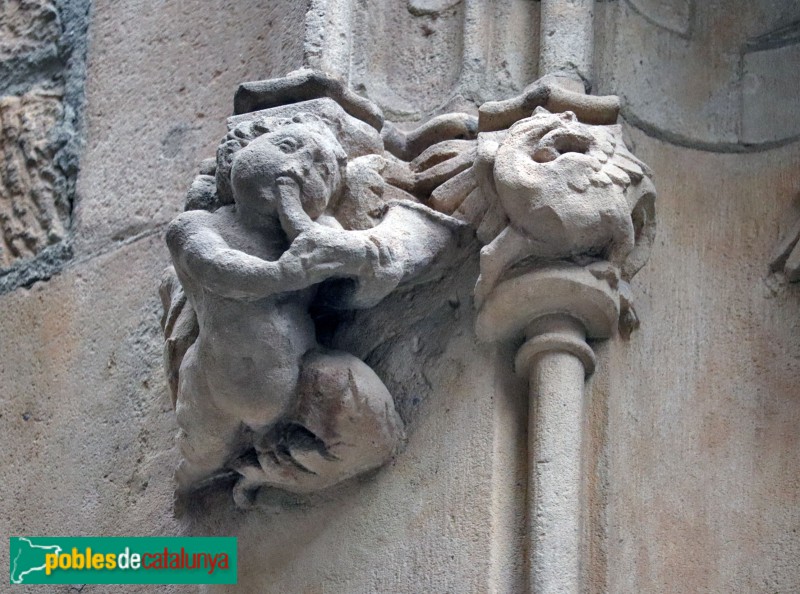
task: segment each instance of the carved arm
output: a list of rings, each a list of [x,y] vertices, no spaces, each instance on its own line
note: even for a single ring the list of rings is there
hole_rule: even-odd
[[[305,283],[297,260],[288,258],[284,261],[268,261],[231,248],[220,235],[203,221],[209,214],[202,211],[189,211],[178,216],[168,227],[166,240],[177,269],[208,290],[224,297],[242,300],[258,300],[275,293],[296,290],[313,283]]]

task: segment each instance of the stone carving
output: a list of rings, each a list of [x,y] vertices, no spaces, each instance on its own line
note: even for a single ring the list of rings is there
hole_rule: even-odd
[[[21,96],[0,97],[0,125],[3,140],[0,144],[0,156],[2,160],[0,184],[0,272],[18,260],[35,256],[48,246],[57,243],[65,237],[69,219],[70,207],[66,194],[67,182],[63,171],[55,165],[55,157],[63,143],[55,138],[54,132],[61,120],[63,109],[60,93],[37,90]]]
[[[771,272],[779,272],[783,273],[789,282],[796,282],[800,281],[800,220],[798,220],[790,231],[783,239],[778,246],[772,260],[771,267]]]
[[[626,150],[616,119],[618,103],[614,98],[577,95],[570,101],[584,121],[571,111],[555,114],[541,107],[569,94],[554,79],[534,85],[517,98],[480,107],[482,128],[475,145],[460,150],[457,175],[432,191],[431,202],[456,217],[472,222],[485,246],[481,251],[480,274],[475,291],[477,337],[483,341],[521,343],[515,361],[516,372],[530,381],[528,444],[528,567],[531,592],[576,592],[581,590],[583,482],[582,467],[585,377],[595,370],[595,354],[586,339],[607,339],[619,329],[626,335],[639,323],[632,307],[628,281],[646,261],[655,234],[654,191],[648,168]],[[532,115],[519,116],[523,106],[530,108],[537,103]],[[497,123],[511,123],[507,130]]]
[[[528,257],[541,260],[564,259],[593,259],[611,264],[598,272],[618,281],[627,258],[634,248],[635,234],[632,210],[638,205],[629,203],[624,192],[634,183],[640,183],[645,179],[644,166],[628,153],[615,131],[579,123],[571,111],[556,116],[539,107],[536,114],[515,124],[496,148],[493,179],[498,201],[509,218],[509,224],[484,250],[481,261],[481,277],[476,288],[478,306],[504,273],[515,263]],[[494,145],[490,144],[480,152],[482,158],[491,159]]]
[[[450,169],[449,178],[430,193],[429,205],[473,226],[484,247],[481,256],[481,274],[476,286],[476,306],[480,306],[500,280],[532,266],[561,261],[584,266],[594,275],[609,282],[620,293],[621,307],[620,329],[627,334],[638,325],[628,282],[646,262],[655,234],[654,190],[649,169],[625,148],[621,127],[614,123],[619,107],[615,97],[590,97],[562,89],[550,79],[536,82],[517,98],[485,104],[480,108],[480,131],[476,141],[461,140],[439,143],[410,163],[413,169],[424,170],[427,163],[436,163],[429,171]],[[542,106],[563,110],[572,107],[575,111],[552,113]]]
[[[559,266],[581,269],[602,294],[614,294],[613,317],[616,325],[620,290],[645,260],[653,234],[653,194],[646,167],[624,148],[619,127],[597,124],[614,121],[618,106],[613,97],[589,97],[563,89],[551,80],[538,81],[515,99],[482,105],[478,118],[465,114],[442,114],[408,133],[384,123],[380,109],[319,72],[299,71],[284,78],[241,85],[216,161],[206,161],[187,195],[187,211],[173,221],[166,235],[174,266],[167,270],[160,290],[164,306],[165,364],[181,431],[179,441],[184,459],[176,475],[180,492],[189,492],[222,476],[235,477],[235,501],[246,506],[256,488],[267,486],[302,493],[319,490],[378,467],[390,459],[404,441],[404,426],[390,393],[371,368],[349,353],[329,349],[316,340],[313,308],[355,309],[375,307],[393,291],[432,279],[442,273],[475,234],[484,245],[476,291],[479,336],[490,341],[499,337],[481,330],[488,296],[500,285],[525,272]],[[624,323],[635,319],[628,301],[623,299]],[[577,112],[551,113],[550,109],[571,107]]]
[[[0,10],[0,61],[18,58],[22,54],[37,51],[43,51],[47,53],[55,53],[55,48],[48,48],[49,43],[55,45],[61,32],[61,24],[57,10],[52,2],[40,0],[24,2],[17,0],[12,0],[8,2],[4,2]]]
[[[265,485],[302,493],[320,489],[384,464],[402,443],[404,430],[390,394],[371,368],[350,354],[328,350],[317,343],[309,306],[322,301],[339,308],[372,307],[399,285],[420,281],[452,251],[464,226],[420,204],[411,196],[388,188],[380,174],[387,162],[375,149],[383,145],[376,129],[356,119],[330,98],[318,98],[231,118],[231,130],[219,148],[216,163],[205,165],[186,198],[190,209],[172,222],[166,235],[174,264],[162,284],[166,342],[165,359],[181,432],[180,445],[184,459],[176,475],[180,490],[188,491],[222,475],[236,474],[235,498],[244,505],[255,488]],[[262,106],[276,88],[256,90]],[[289,93],[306,84],[301,76],[292,78]],[[286,101],[280,88],[276,102]],[[327,86],[315,94],[330,94]],[[345,96],[338,99],[352,108]]]
[[[313,68],[335,75],[380,106],[393,121],[419,121],[435,115],[463,109],[469,111],[486,98],[516,93],[536,78],[539,48],[540,4],[523,0],[488,2],[477,0],[310,0],[306,31],[304,63]],[[402,76],[403,68],[408,68],[412,76]]]
[[[89,0],[58,2],[50,0],[11,0],[0,4],[0,294],[52,277],[72,255],[70,231],[82,136],[80,123],[83,106],[85,50]]]

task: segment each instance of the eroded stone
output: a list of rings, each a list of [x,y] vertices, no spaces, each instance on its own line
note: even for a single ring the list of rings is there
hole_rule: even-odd
[[[187,210],[170,224],[167,237],[174,265],[165,275],[161,293],[164,308],[165,364],[181,430],[179,441],[184,459],[176,475],[181,493],[187,493],[222,476],[237,476],[234,497],[238,505],[247,505],[256,489],[265,486],[301,493],[319,490],[378,467],[390,459],[403,442],[404,427],[391,395],[372,369],[351,354],[325,348],[317,339],[311,308],[353,309],[373,307],[402,284],[413,284],[437,268],[453,249],[464,225],[389,189],[381,174],[385,167],[380,137],[375,129],[347,114],[330,96],[328,78],[312,73],[322,83],[309,90],[306,79],[298,76],[250,85],[250,89],[279,89],[287,104],[231,117],[230,130],[218,151],[216,165],[204,163],[187,199]],[[295,89],[313,97],[296,103]]]
[[[69,222],[70,206],[66,196],[66,177],[54,160],[63,143],[56,130],[63,113],[61,94],[53,91],[35,90],[20,96],[8,96],[0,98],[0,164],[2,175],[0,182],[0,228],[3,232],[0,247],[0,270],[8,267],[18,260],[30,258],[38,254],[46,247],[57,243],[65,237]]]
[[[42,49],[49,44],[54,44],[58,39],[61,33],[61,23],[56,9],[53,2],[46,0],[25,1],[21,0],[12,0],[1,3],[0,8],[0,62],[31,52]]]

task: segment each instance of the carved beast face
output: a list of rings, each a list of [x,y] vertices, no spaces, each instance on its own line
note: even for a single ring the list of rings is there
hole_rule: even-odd
[[[295,180],[301,189],[301,201],[304,209],[313,220],[323,213],[331,200],[337,196],[342,184],[342,168],[346,160],[346,156],[341,146],[322,120],[310,114],[301,114],[289,120],[272,118],[266,118],[247,123],[250,139],[240,135],[240,144],[245,144],[231,156],[230,177],[234,200],[238,203],[246,203],[252,210],[270,215],[276,211],[278,193],[276,182],[280,177],[289,177]]]
[[[630,211],[624,192],[631,183],[631,176],[615,163],[614,155],[618,148],[627,154],[610,127],[589,125],[578,122],[573,113],[552,114],[540,107],[533,115],[513,125],[497,149],[494,165],[494,180],[498,198],[513,224],[529,236],[562,244],[574,251],[593,248],[606,241],[604,225],[597,225],[601,218],[617,228],[629,227]]]

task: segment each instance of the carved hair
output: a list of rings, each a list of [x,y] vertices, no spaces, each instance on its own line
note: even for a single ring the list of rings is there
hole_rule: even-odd
[[[273,132],[282,127],[300,123],[309,131],[324,138],[327,145],[333,147],[334,153],[340,169],[338,179],[343,180],[347,161],[347,155],[332,130],[331,122],[312,113],[303,112],[297,114],[290,118],[285,117],[265,116],[242,122],[230,130],[217,149],[216,170],[217,201],[219,205],[230,204],[234,202],[231,184],[231,169],[234,155],[259,136]],[[335,196],[331,198],[332,203],[339,196]],[[342,184],[338,182],[337,187]]]

